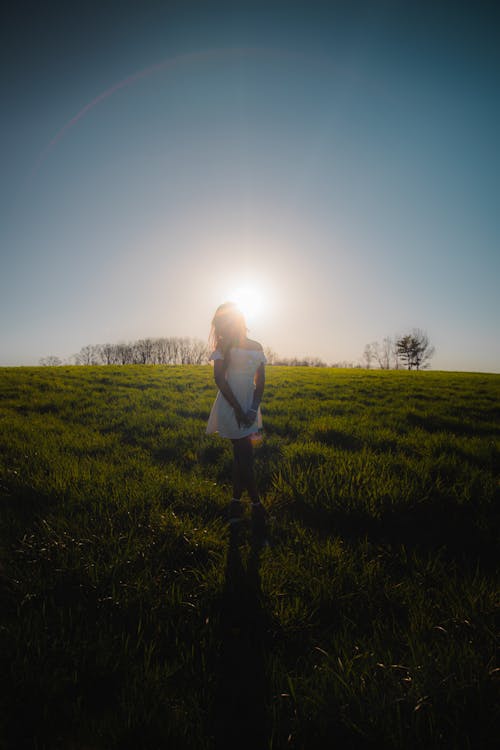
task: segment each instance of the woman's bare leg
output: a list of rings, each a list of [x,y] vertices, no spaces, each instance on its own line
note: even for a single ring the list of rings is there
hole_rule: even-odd
[[[233,464],[232,471],[233,493],[233,499],[240,500],[244,490],[244,485],[241,470],[238,446],[238,440],[232,440],[233,446]]]
[[[263,539],[266,533],[266,512],[260,501],[255,479],[253,464],[253,447],[250,437],[233,440],[234,461],[233,470],[233,499],[230,512],[233,518],[241,518],[242,512],[240,497],[244,489],[246,489],[252,502],[252,530],[256,538]]]
[[[244,489],[246,489],[252,502],[259,503],[259,497],[254,475],[253,462],[253,449],[251,441],[249,437],[233,440],[234,459],[233,492],[239,491],[240,495],[234,494],[234,497],[240,497]]]

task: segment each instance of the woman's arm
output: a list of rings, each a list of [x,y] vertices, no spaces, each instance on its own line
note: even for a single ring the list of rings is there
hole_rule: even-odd
[[[265,384],[265,371],[264,364],[261,364],[258,368],[255,375],[255,386],[251,409],[250,411],[255,415],[261,402],[264,390]]]
[[[217,387],[233,409],[239,426],[242,424],[247,425],[248,421],[238,401],[234,395],[225,377],[225,368],[226,368],[224,360],[215,360],[214,365],[214,377]]]

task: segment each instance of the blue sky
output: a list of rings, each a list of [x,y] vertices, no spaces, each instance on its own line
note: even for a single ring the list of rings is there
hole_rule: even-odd
[[[251,324],[250,334],[283,355],[317,355],[328,361],[359,360],[366,343],[418,327],[426,330],[436,349],[434,369],[500,371],[499,309],[497,287],[499,267],[499,25],[494,3],[386,2],[185,2],[179,3],[88,3],[76,10],[63,3],[19,3],[8,11],[1,33],[2,66],[0,247],[2,252],[0,365],[34,364],[44,355],[67,357],[85,345],[154,336],[207,336],[214,308],[240,286],[253,286],[267,301]]]

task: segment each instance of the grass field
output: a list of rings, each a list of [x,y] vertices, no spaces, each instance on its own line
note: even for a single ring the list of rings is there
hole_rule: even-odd
[[[493,748],[499,732],[497,639],[500,436],[500,375],[269,367],[263,405],[264,438],[255,455],[258,481],[270,514],[271,545],[259,550],[246,528],[238,545],[230,545],[223,512],[230,497],[231,451],[225,441],[203,434],[215,390],[210,367],[1,368],[1,515],[1,681],[5,702],[0,734],[5,748],[66,748],[74,750],[253,747],[257,748]]]

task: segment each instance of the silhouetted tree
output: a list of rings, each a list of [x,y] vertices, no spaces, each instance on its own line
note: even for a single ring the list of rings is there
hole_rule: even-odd
[[[133,350],[133,363],[138,364],[147,364],[151,363],[151,357],[153,349],[153,341],[149,338],[137,340],[132,346]]]
[[[116,345],[116,363],[124,365],[132,363],[133,359],[133,353],[130,345],[125,342],[121,342]]]
[[[114,364],[115,348],[112,344],[105,344],[101,346],[101,352],[104,364],[109,365]]]
[[[411,333],[397,338],[396,343],[396,349],[398,357],[406,366],[410,370],[414,368],[418,370],[429,365],[430,360],[435,352],[435,348],[431,345],[426,333],[419,329],[413,329]]]
[[[79,353],[75,355],[75,360],[76,364],[81,365],[97,365],[102,363],[100,347],[95,345],[88,345],[81,348]]]

